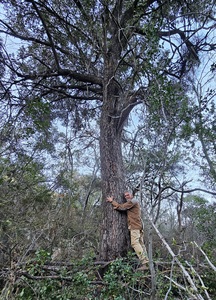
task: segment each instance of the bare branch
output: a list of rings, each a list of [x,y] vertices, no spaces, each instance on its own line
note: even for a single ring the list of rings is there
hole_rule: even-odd
[[[216,268],[211,262],[206,254],[201,248],[202,247],[199,247],[197,243],[194,241],[193,243],[199,250],[204,256],[211,268],[216,272]]]

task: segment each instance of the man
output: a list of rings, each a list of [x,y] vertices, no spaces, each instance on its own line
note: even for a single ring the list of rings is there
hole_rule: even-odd
[[[130,232],[131,241],[131,245],[138,257],[141,263],[141,267],[137,269],[140,270],[147,270],[148,268],[148,258],[146,249],[143,240],[143,226],[141,218],[141,211],[140,206],[137,200],[135,199],[134,198],[132,194],[128,192],[124,192],[124,196],[127,201],[126,203],[120,204],[118,202],[114,201],[113,197],[107,197],[107,202],[111,203],[113,205],[114,209],[121,211],[127,211],[127,216],[128,228]]]

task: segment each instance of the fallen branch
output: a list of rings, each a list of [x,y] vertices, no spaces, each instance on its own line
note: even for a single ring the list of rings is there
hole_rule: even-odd
[[[172,250],[169,245],[165,240],[163,236],[157,228],[151,219],[149,215],[148,214],[148,218],[151,224],[158,235],[162,242],[165,246],[170,254],[173,258],[177,264],[181,269],[186,278],[190,285],[193,292],[195,293],[196,297],[197,300],[204,300],[204,299],[200,293],[199,293],[197,288],[195,284],[190,275],[181,263],[175,254]],[[187,290],[189,294],[189,289],[187,289]]]
[[[169,277],[165,275],[164,277],[174,284],[175,286],[182,290],[186,292],[194,299],[198,299],[194,297],[196,296],[193,294],[186,288],[180,284],[176,282],[176,281]]]
[[[55,275],[48,275],[38,276],[32,275],[25,271],[22,271],[17,274],[21,277],[22,276],[23,276],[29,279],[36,280],[40,280],[49,279],[65,281],[71,281],[74,279],[71,277],[66,277]],[[92,281],[88,283],[91,283],[89,284],[96,285],[104,285],[106,284],[102,281]]]
[[[194,241],[193,243],[199,250],[204,256],[211,268],[215,271],[216,271],[216,268],[211,262],[204,251],[200,248],[202,247],[199,247],[197,243]]]
[[[27,272],[23,271],[19,272],[15,275],[23,276],[29,279],[36,280],[52,279],[59,280],[68,281],[72,281],[72,277],[65,277],[57,275],[52,275],[38,276],[32,275]]]
[[[211,299],[207,291],[207,288],[204,283],[201,277],[196,271],[191,264],[189,264],[186,260],[186,263],[191,269],[194,275],[195,274],[199,280],[201,284],[201,287],[204,291],[208,300],[212,300]]]

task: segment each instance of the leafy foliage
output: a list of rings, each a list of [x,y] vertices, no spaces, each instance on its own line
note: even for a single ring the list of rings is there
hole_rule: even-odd
[[[142,297],[142,299],[149,299],[151,291],[150,276],[149,271],[142,272],[137,270],[137,263],[131,254],[126,258],[117,259],[104,268],[103,264],[100,266],[96,265],[92,256],[87,256],[62,266],[57,264],[54,264],[49,261],[50,254],[43,250],[36,252],[36,257],[30,262],[16,271],[16,275],[21,276],[14,284],[10,286],[11,292],[11,299],[59,299],[63,300],[70,299],[95,299],[100,300],[104,299],[109,300],[116,299],[123,300],[136,299]],[[190,291],[178,288],[182,285],[184,279],[180,275],[178,269],[173,267],[167,262],[173,269],[172,282],[169,279],[169,269],[165,269],[157,270],[157,292],[156,297],[163,298],[167,296],[169,300],[176,296],[180,299],[186,299]],[[200,292],[203,293],[205,288],[209,288],[209,293],[213,296],[215,293],[215,287],[212,278],[211,270],[209,273],[203,273],[202,277],[204,281],[205,287],[199,286]],[[158,266],[162,267],[159,262]]]

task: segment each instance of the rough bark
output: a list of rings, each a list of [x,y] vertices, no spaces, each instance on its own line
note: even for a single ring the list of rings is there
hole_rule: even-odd
[[[110,203],[106,203],[106,197],[109,195],[114,195],[115,199],[119,202],[124,201],[122,196],[124,189],[124,179],[122,166],[121,145],[120,137],[116,135],[111,125],[105,125],[102,117],[101,126],[105,127],[102,129],[103,133],[100,140],[102,172],[101,174],[102,180],[103,202],[102,204],[104,208],[103,211],[103,221],[101,231],[100,251],[101,259],[106,260],[111,260],[117,257],[125,255],[128,249],[129,245],[129,239],[125,213],[121,213],[113,209]]]
[[[127,227],[126,213],[121,213],[113,209],[110,203],[106,203],[106,197],[111,194],[119,203],[123,202],[123,193],[125,189],[124,167],[123,166],[121,143],[121,131],[117,129],[118,118],[115,113],[115,108],[113,107],[117,90],[115,86],[115,82],[111,80],[110,85],[104,92],[104,103],[100,123],[100,142],[101,168],[103,208],[103,221],[101,230],[100,251],[100,255],[102,260],[108,261],[125,255],[129,247],[129,233]]]

